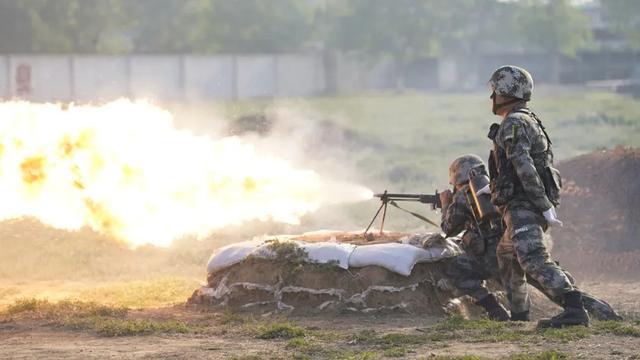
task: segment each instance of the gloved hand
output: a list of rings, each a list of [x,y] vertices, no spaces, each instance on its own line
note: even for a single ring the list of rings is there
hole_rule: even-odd
[[[483,194],[491,194],[490,185],[486,185],[486,186],[480,189],[476,192],[476,195],[479,196]]]
[[[446,210],[451,203],[453,198],[453,194],[451,190],[448,189],[444,191],[439,193],[439,198],[443,211]]]
[[[563,224],[557,217],[557,214],[554,206],[553,206],[547,210],[543,212],[543,215],[549,226],[550,227],[558,226],[562,228]]]

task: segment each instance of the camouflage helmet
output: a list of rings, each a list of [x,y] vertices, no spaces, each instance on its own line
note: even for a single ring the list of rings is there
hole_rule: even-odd
[[[483,160],[479,156],[471,154],[467,154],[469,155],[464,155],[457,158],[452,162],[449,168],[449,182],[452,186],[466,184],[469,180],[469,173],[471,169],[479,165],[484,165]]]
[[[489,81],[489,84],[492,90],[498,95],[506,97],[521,99],[526,101],[530,100],[533,87],[533,80],[529,72],[522,68],[511,65],[507,65],[498,68],[492,75]]]

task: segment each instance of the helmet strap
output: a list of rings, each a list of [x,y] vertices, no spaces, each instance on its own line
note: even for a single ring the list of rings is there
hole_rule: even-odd
[[[495,91],[491,98],[493,102],[492,111],[494,115],[497,115],[498,110],[506,106],[507,106],[521,102],[524,102],[525,100],[517,98],[513,98],[509,100],[499,104],[497,104],[496,100]]]

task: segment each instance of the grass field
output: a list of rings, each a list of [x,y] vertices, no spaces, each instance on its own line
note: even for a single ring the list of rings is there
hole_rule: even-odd
[[[431,180],[435,186],[446,180],[446,169],[453,158],[463,153],[476,153],[486,158],[491,144],[486,135],[489,125],[500,120],[490,113],[490,101],[486,93],[440,94],[428,94],[367,96],[297,100],[260,101],[225,103],[216,104],[212,107],[226,119],[233,119],[241,115],[255,113],[275,108],[291,108],[301,114],[296,121],[299,126],[305,126],[304,122],[319,118],[328,120],[340,126],[352,130],[360,137],[386,147],[378,152],[372,150],[354,154],[359,157],[357,170],[369,174],[371,179],[382,180],[397,166],[404,166],[412,169],[411,175],[395,180],[405,186],[424,186],[424,180]],[[553,140],[557,159],[561,160],[600,148],[618,145],[640,146],[640,101],[618,94],[571,89],[549,89],[541,88],[535,95],[530,107],[541,117]]]
[[[198,106],[200,128],[213,128],[223,133],[231,121],[239,116],[266,112],[281,115],[277,120],[287,123],[287,130],[275,136],[276,152],[285,157],[295,155],[292,160],[301,166],[311,167],[330,177],[349,180],[362,184],[377,192],[387,189],[394,192],[428,193],[448,187],[447,169],[451,161],[461,154],[474,153],[486,159],[492,142],[485,136],[491,123],[499,121],[491,112],[488,94],[482,93],[381,95],[303,99],[289,99],[217,103]],[[640,100],[611,93],[572,88],[542,88],[537,89],[530,106],[540,117],[549,131],[558,161],[602,148],[612,148],[618,145],[639,147],[640,143]],[[322,228],[356,228],[365,226],[377,205],[374,201],[363,204],[343,204],[329,207],[307,217],[303,223],[303,230]],[[389,227],[401,230],[417,230],[423,225],[408,216],[390,218]],[[318,135],[325,129],[315,126],[325,120],[341,134],[348,134],[336,142]],[[309,147],[300,161],[300,151],[292,151],[281,143],[290,143]],[[175,110],[179,121],[186,109],[178,106]],[[296,132],[290,128],[308,128],[308,131]],[[317,135],[325,142],[317,141]],[[206,114],[217,114],[208,118]],[[437,220],[438,214],[431,214]]]

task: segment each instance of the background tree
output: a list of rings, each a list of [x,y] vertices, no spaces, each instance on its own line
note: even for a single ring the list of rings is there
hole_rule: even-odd
[[[613,27],[614,31],[625,35],[629,41],[632,48],[640,49],[640,18],[638,14],[640,14],[640,1],[634,0],[602,0],[602,4],[606,10]]]
[[[28,26],[29,30],[25,32],[30,35],[30,49],[26,52],[49,53],[116,53],[128,51],[131,47],[130,42],[124,34],[126,27],[130,20],[127,16],[122,0],[22,0],[18,2],[13,1],[19,9],[16,14],[21,23],[19,26]],[[27,25],[22,25],[23,20]]]
[[[569,0],[556,0],[552,1],[538,0],[531,0],[518,3],[517,23],[520,25],[520,29],[516,29],[518,34],[522,37],[525,46],[532,46],[553,54],[560,54],[573,57],[579,49],[585,46],[591,37],[588,17],[578,9],[571,5]]]
[[[443,33],[444,20],[441,16],[441,10],[449,4],[444,2],[428,1],[398,0],[394,1],[376,0],[352,0],[343,7],[338,6],[327,9],[328,26],[329,30],[326,41],[327,46],[345,51],[355,51],[364,56],[376,59],[387,56],[392,58],[397,67],[396,76],[398,87],[403,87],[403,76],[409,63],[419,57],[437,55],[440,50],[439,34]]]
[[[28,13],[23,6],[19,2],[12,0],[0,0],[0,53],[28,53],[32,51],[32,39],[33,35],[30,18]]]

